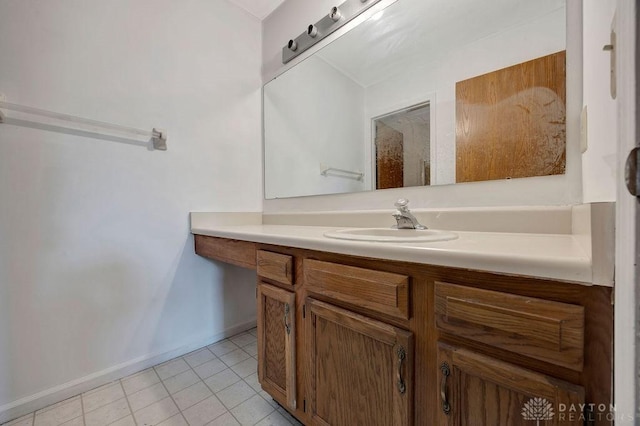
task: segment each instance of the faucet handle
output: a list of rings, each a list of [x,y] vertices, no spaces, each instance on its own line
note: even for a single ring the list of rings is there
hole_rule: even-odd
[[[409,200],[404,198],[400,198],[395,202],[394,206],[399,209],[406,209],[408,208]]]

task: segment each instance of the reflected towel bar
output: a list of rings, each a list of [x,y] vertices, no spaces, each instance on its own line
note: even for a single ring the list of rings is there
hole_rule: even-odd
[[[337,168],[325,166],[321,164],[321,175],[328,176],[328,173],[333,172],[341,173],[347,175],[347,176],[337,174],[332,176],[346,178],[358,180],[359,181],[363,181],[364,173],[356,171],[352,171],[344,169]]]
[[[6,109],[34,115],[52,118],[58,120],[79,124],[92,127],[88,130],[95,132],[98,129],[108,130],[138,136],[143,136],[151,138],[154,149],[166,151],[167,147],[166,143],[167,139],[166,132],[162,130],[154,128],[150,131],[84,118],[40,109],[6,102],[0,100],[0,109]],[[0,111],[0,123],[5,122],[5,117],[1,110]]]

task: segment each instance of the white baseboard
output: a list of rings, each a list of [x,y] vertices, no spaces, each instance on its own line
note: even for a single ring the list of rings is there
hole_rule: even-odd
[[[6,422],[85,392],[143,370],[171,359],[180,356],[247,330],[256,326],[256,319],[230,327],[217,334],[194,339],[177,347],[171,348],[142,356],[134,359],[68,382],[4,405],[0,407],[0,424]]]

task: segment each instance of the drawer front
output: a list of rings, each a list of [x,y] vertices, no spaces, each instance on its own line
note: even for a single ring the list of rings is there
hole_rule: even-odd
[[[262,277],[287,285],[294,285],[293,268],[293,260],[292,256],[280,254],[262,250],[257,250],[256,260],[257,266],[257,274]]]
[[[409,319],[409,277],[403,275],[308,259],[304,260],[304,273],[305,281],[308,291],[341,301],[399,318],[404,319]]]
[[[435,303],[436,325],[441,330],[449,333],[578,371],[582,371],[584,354],[584,307],[563,303],[446,283],[435,282]]]
[[[256,244],[253,242],[242,241],[201,235],[195,235],[195,251],[197,255],[251,269],[256,269]]]

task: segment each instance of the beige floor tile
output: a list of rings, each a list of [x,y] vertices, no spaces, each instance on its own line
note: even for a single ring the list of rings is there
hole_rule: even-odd
[[[174,401],[182,411],[209,397],[213,394],[205,384],[201,381],[173,395]]]
[[[254,342],[243,347],[242,349],[246,352],[253,357],[253,356],[257,356],[258,352],[257,342]]]
[[[82,406],[80,397],[79,396],[36,412],[34,426],[58,426],[65,422],[76,418],[82,415]]]
[[[160,380],[154,369],[150,368],[141,372],[127,377],[121,380],[122,385],[126,394],[130,395],[143,389],[153,385],[159,382]]]
[[[134,412],[161,400],[169,396],[163,384],[159,382],[151,386],[128,396],[128,398],[131,408]]]
[[[250,355],[241,349],[237,349],[222,356],[220,358],[226,365],[230,367],[252,357]]]
[[[224,389],[216,394],[216,395],[227,408],[230,409],[236,406],[250,398],[256,395],[255,391],[247,384],[243,381],[240,381]]]
[[[270,414],[275,411],[275,408],[268,403],[259,395],[255,395],[255,396],[242,403],[236,407],[230,410],[233,415],[243,426],[248,425],[253,425]]]
[[[257,372],[254,373],[244,378],[244,381],[248,384],[257,392],[263,391],[259,381]]]
[[[82,394],[83,406],[85,412],[89,412],[115,401],[116,401],[124,397],[125,395],[120,382],[114,382],[88,392]]]
[[[179,413],[179,410],[171,398],[168,397],[138,411],[134,412],[134,417],[138,425],[155,425]]]
[[[21,417],[11,421],[7,423],[4,423],[0,426],[31,426],[33,425],[34,417],[34,413],[30,413],[30,414]]]
[[[293,425],[296,426],[303,426],[301,422],[300,422],[282,407],[276,408],[279,413]]]
[[[174,394],[200,381],[201,380],[194,371],[190,369],[184,372],[163,381],[169,393]]]
[[[257,393],[266,401],[276,409],[280,407],[280,404],[271,397],[266,391],[263,390]]]
[[[158,426],[188,426],[188,425],[182,414],[180,413],[158,424]]]
[[[251,329],[246,332],[255,336],[257,336],[257,327],[255,327]]]
[[[189,365],[181,358],[177,358],[162,364],[158,366],[154,367],[159,377],[163,380],[181,373],[190,369]]]
[[[258,340],[257,339],[254,335],[247,333],[244,333],[237,335],[230,338],[228,339],[240,347],[243,347],[249,344],[254,343]]]
[[[36,411],[35,414],[38,414],[46,412],[57,408],[63,405],[64,405],[80,400],[81,396],[77,395],[46,407]]]
[[[301,425],[262,390],[258,382],[256,357],[257,351],[256,328],[233,337],[174,359],[45,408],[1,426],[204,426],[229,426],[247,424],[263,426]]]
[[[136,424],[132,415],[129,415],[115,422],[110,424],[109,426],[136,426]]]
[[[228,412],[227,412],[206,425],[207,426],[240,426],[240,422],[239,424],[236,419]]]
[[[266,417],[257,423],[256,426],[291,426],[291,423],[277,411],[274,411]]]
[[[257,361],[253,358],[250,358],[232,366],[231,369],[242,378],[247,377],[257,372]]]
[[[214,392],[218,392],[234,384],[242,379],[230,369],[228,368],[208,378],[204,381],[207,386]]]
[[[85,414],[85,421],[87,426],[104,426],[121,419],[131,414],[131,412],[128,404],[126,398],[123,398],[119,400],[108,404],[90,412]]]
[[[214,359],[209,361],[194,368],[194,370],[200,378],[205,379],[227,368],[227,367],[223,362],[218,359]]]
[[[183,414],[190,426],[203,426],[225,413],[226,410],[224,406],[214,395],[183,411]]]
[[[208,346],[207,348],[218,357],[219,357],[235,350],[239,349],[239,347],[229,340],[225,340]]]
[[[182,358],[192,367],[195,367],[213,359],[217,357],[206,347],[186,355]]]
[[[63,423],[63,424],[59,426],[85,426],[85,422],[83,417],[81,416]]]

